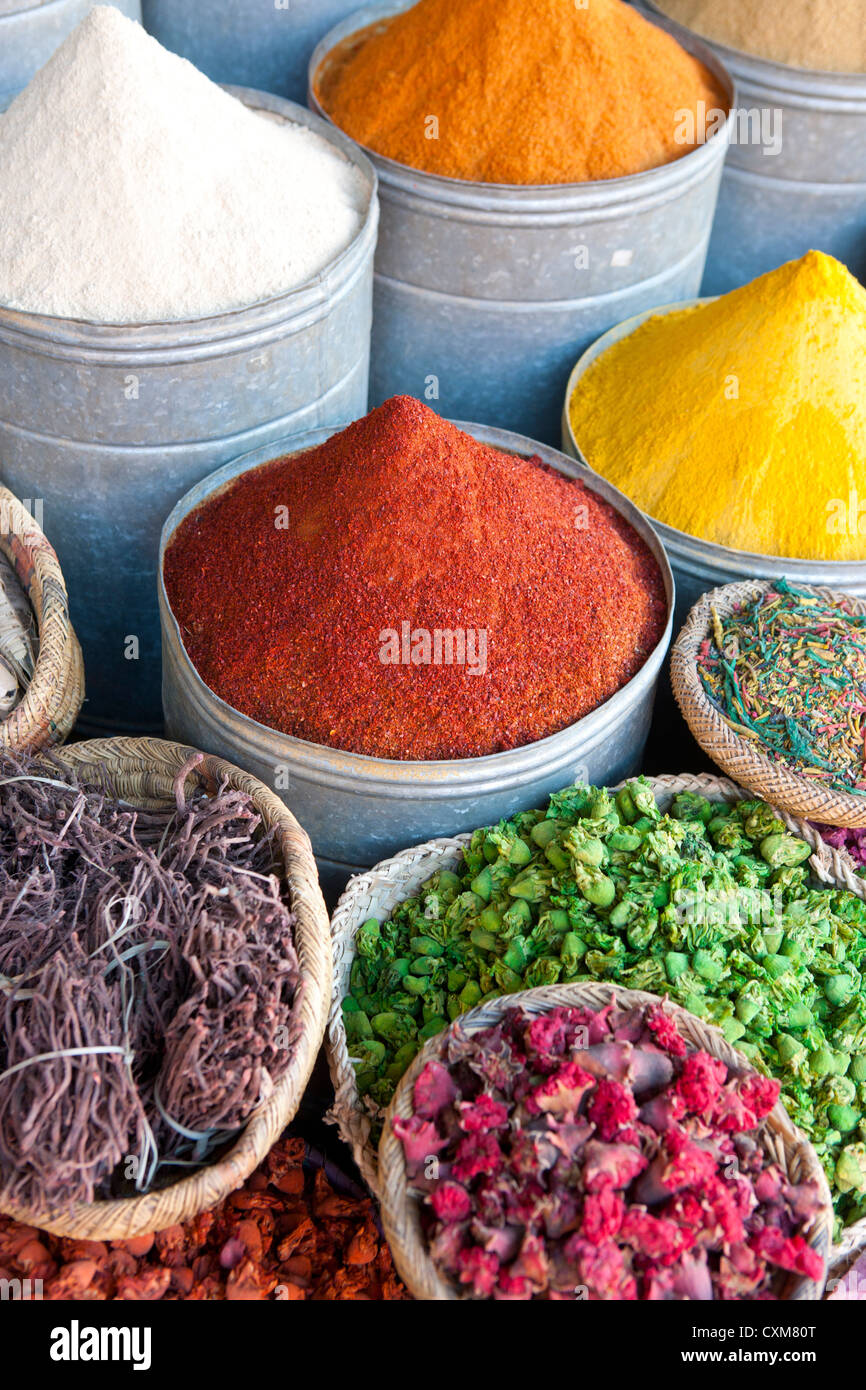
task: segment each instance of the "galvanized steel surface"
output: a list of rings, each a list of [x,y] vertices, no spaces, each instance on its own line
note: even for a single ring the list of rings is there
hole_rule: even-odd
[[[167,48],[189,60],[214,81],[265,90],[303,104],[307,93],[307,68],[313,48],[327,31],[358,7],[358,0],[205,0],[141,0],[144,27]]]
[[[0,308],[0,476],[19,497],[43,501],[44,525],[58,553],[67,582],[73,619],[84,649],[88,696],[82,719],[89,729],[142,732],[161,727],[159,626],[156,581],[160,528],[176,500],[223,461],[290,434],[345,423],[366,412],[373,261],[378,217],[374,172],[355,145],[309,112],[271,95],[234,89],[249,106],[314,128],[342,150],[370,179],[371,199],[365,222],[354,243],[320,275],[290,293],[240,311],[190,322],[117,327],[22,314]]]
[[[760,141],[731,144],[726,163],[702,290],[705,295],[721,294],[815,248],[836,256],[866,283],[866,75],[802,70],[741,53],[708,40],[709,47],[728,68],[736,81],[738,106],[762,121],[776,122],[782,138],[779,154],[766,154]],[[662,12],[651,0],[645,4],[654,17]],[[690,31],[674,26],[681,39]]]
[[[476,184],[422,173],[366,150],[379,175],[382,219],[377,257],[371,374],[371,404],[403,392],[426,399],[445,416],[476,419],[551,443],[558,442],[562,392],[575,357],[604,330],[633,313],[697,293],[701,281],[726,145],[724,131],[675,162],[636,176],[579,184],[532,187]],[[310,105],[324,114],[314,94],[315,75],[335,45],[357,29],[406,7],[393,4],[367,7],[336,28],[317,47],[310,64]],[[714,71],[733,101],[733,87],[721,64],[698,41],[686,45]]]
[[[794,582],[834,588],[866,597],[866,563],[809,560],[769,556],[734,549],[690,536],[652,518],[651,524],[662,541],[670,561],[676,584],[675,628],[679,631],[695,603],[709,590],[732,582],[755,578],[771,580],[784,577]],[[591,469],[592,465],[582,452],[572,429],[568,406],[582,376],[593,362],[613,344],[628,336],[642,323],[655,314],[674,312],[711,300],[705,299],[670,305],[629,319],[600,338],[578,361],[569,380],[562,417],[563,452]],[[803,460],[804,473],[808,471],[808,459]]]
[[[369,866],[407,845],[492,822],[539,803],[552,791],[580,777],[595,783],[612,783],[638,769],[651,720],[656,685],[671,635],[672,613],[662,639],[638,675],[602,706],[568,729],[527,746],[487,757],[439,762],[400,762],[347,753],[278,733],[235,711],[208,688],[191,665],[162,580],[164,551],[181,520],[216,491],[241,474],[279,456],[271,446],[227,465],[192,489],[175,507],[163,529],[160,551],[159,598],[163,637],[163,690],[166,724],[171,736],[226,756],[278,791],[310,834],[317,860],[327,862],[330,886],[341,883],[353,866]],[[496,447],[525,455],[537,454],[553,468],[582,480],[627,518],[649,546],[662,568],[669,602],[673,600],[673,579],[662,547],[645,518],[610,484],[555,450],[507,432],[459,422],[461,428]],[[335,431],[326,429],[289,442],[295,452],[325,441]]]
[[[58,46],[101,0],[0,0],[0,113],[4,110],[52,55]],[[105,0],[133,20],[141,20],[141,0]]]

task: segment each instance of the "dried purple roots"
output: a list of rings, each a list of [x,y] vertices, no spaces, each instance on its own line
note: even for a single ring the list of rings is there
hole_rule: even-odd
[[[201,792],[186,801],[182,789],[191,764],[175,780],[175,808],[144,812],[122,802],[112,791],[77,783],[62,764],[45,760],[22,763],[3,755],[0,768],[0,1203],[40,1208],[144,1191],[177,1179],[231,1139],[285,1073],[296,1045],[293,1005],[299,978],[292,917],[274,871],[274,847],[249,796],[223,786],[214,799]]]

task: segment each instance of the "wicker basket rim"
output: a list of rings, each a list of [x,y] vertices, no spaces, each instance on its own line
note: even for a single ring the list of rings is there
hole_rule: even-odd
[[[2,1210],[16,1219],[57,1234],[82,1239],[127,1239],[178,1224],[212,1207],[242,1184],[264,1157],[296,1111],[311,1074],[324,1035],[331,982],[331,956],[325,908],[309,838],[285,804],[263,782],[221,758],[200,753],[201,761],[187,776],[212,792],[220,780],[251,795],[268,828],[276,827],[295,924],[296,947],[299,960],[299,982],[292,1016],[297,1025],[295,1051],[287,1070],[270,1095],[257,1107],[229,1151],[220,1159],[172,1185],[140,1196],[76,1204],[64,1209],[27,1210],[4,1205]],[[170,788],[179,769],[200,750],[161,739],[119,737],[86,741],[52,750],[52,754],[77,772],[109,777],[123,799],[145,807],[170,801]]]
[[[379,1149],[381,1219],[399,1272],[415,1297],[467,1301],[472,1299],[438,1272],[428,1252],[420,1220],[421,1202],[409,1192],[403,1146],[393,1131],[393,1118],[407,1119],[414,1113],[413,1084],[428,1061],[443,1059],[449,1038],[460,1032],[471,1034],[500,1021],[511,1010],[522,1007],[541,1014],[564,1004],[597,1008],[609,999],[636,1006],[662,1002],[656,995],[597,981],[550,986],[503,996],[465,1014],[424,1045],[401,1080],[387,1112]],[[758,1132],[777,1141],[788,1172],[793,1164],[798,1166],[796,1181],[816,1180],[821,1194],[821,1208],[805,1233],[824,1261],[825,1278],[820,1284],[803,1276],[789,1278],[786,1287],[787,1299],[821,1299],[832,1245],[833,1217],[832,1199],[826,1177],[814,1148],[792,1122],[779,1101]],[[700,1048],[721,1059],[737,1075],[754,1074],[754,1068],[729,1044],[720,1031],[669,1000],[665,1004],[692,1049]]]
[[[752,742],[734,731],[706,693],[697,671],[697,652],[712,631],[712,609],[727,617],[737,603],[754,599],[770,587],[770,580],[747,580],[725,585],[704,594],[691,610],[671,650],[671,676],[674,695],[691,732],[705,753],[740,783],[782,809],[830,824],[866,828],[866,794],[862,797],[834,789],[823,788],[820,783],[795,772],[756,749]],[[858,613],[866,613],[866,600],[823,586],[799,584],[795,586],[830,601],[845,599]]]

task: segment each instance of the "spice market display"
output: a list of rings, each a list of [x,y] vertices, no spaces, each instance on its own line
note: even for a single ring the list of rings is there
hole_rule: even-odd
[[[87,1],[45,55],[45,5],[0,3],[0,143],[0,1301],[105,1302],[120,1330],[127,1302],[492,1301],[687,1302],[692,1329],[717,1331],[725,1302],[796,1303],[789,1324],[804,1338],[818,1302],[866,1300],[866,617],[866,289],[857,274],[866,228],[858,117],[866,116],[866,0],[412,0],[346,13],[312,59],[306,108],[226,69],[221,86],[149,34],[149,10]],[[804,232],[767,272],[710,299],[716,202],[770,109],[729,110],[739,61],[804,96],[778,133],[788,169],[828,138],[816,82],[843,95],[850,182],[800,182]],[[777,791],[726,782],[670,696],[668,645],[690,609],[700,626],[688,670],[715,729],[773,765]],[[518,315],[533,421],[497,418],[519,394],[502,353],[505,315]],[[743,249],[770,231],[773,213],[741,179]],[[162,0],[164,33],[175,5],[208,52],[209,7]],[[279,24],[310,52],[304,5],[277,6]],[[782,804],[786,773],[808,784],[807,821]],[[257,28],[257,0],[234,0],[236,25]],[[202,1337],[176,1354],[205,1375]],[[403,376],[384,390],[384,342]],[[741,602],[711,591],[754,579]],[[259,1322],[265,1352],[285,1330]]]

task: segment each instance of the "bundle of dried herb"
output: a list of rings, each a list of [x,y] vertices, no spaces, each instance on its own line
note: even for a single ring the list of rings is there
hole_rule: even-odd
[[[182,788],[196,758],[177,774],[174,809],[143,812],[119,800],[110,790],[78,784],[61,763],[22,762],[0,758],[0,1199],[31,1206],[140,1192],[177,1176],[178,1166],[197,1165],[234,1135],[284,1072],[294,1051],[293,1005],[298,977],[293,924],[274,870],[273,846],[249,797],[224,786],[213,799],[201,793],[186,801]]]
[[[805,1236],[821,1209],[821,1191],[816,1181],[793,1186],[760,1144],[756,1131],[779,1097],[779,1083],[755,1073],[731,1074],[725,1063],[700,1050],[689,1052],[675,1022],[661,1004],[633,1009],[610,1004],[596,1013],[582,1008],[558,1008],[539,1018],[517,1007],[500,1023],[470,1035],[456,1022],[447,1038],[445,1062],[428,1061],[414,1084],[414,1114],[392,1122],[405,1150],[409,1182],[425,1199],[431,1258],[445,1274],[480,1298],[574,1300],[766,1299],[780,1296],[783,1270],[820,1281],[825,1265]]]
[[[0,1216],[0,1280],[19,1281],[16,1292],[53,1301],[86,1300],[375,1301],[408,1299],[408,1293],[395,1274],[388,1248],[380,1233],[371,1200],[301,1138],[284,1136],[244,1186],[219,1206],[182,1225],[128,1241],[111,1243],[60,1239]]]

